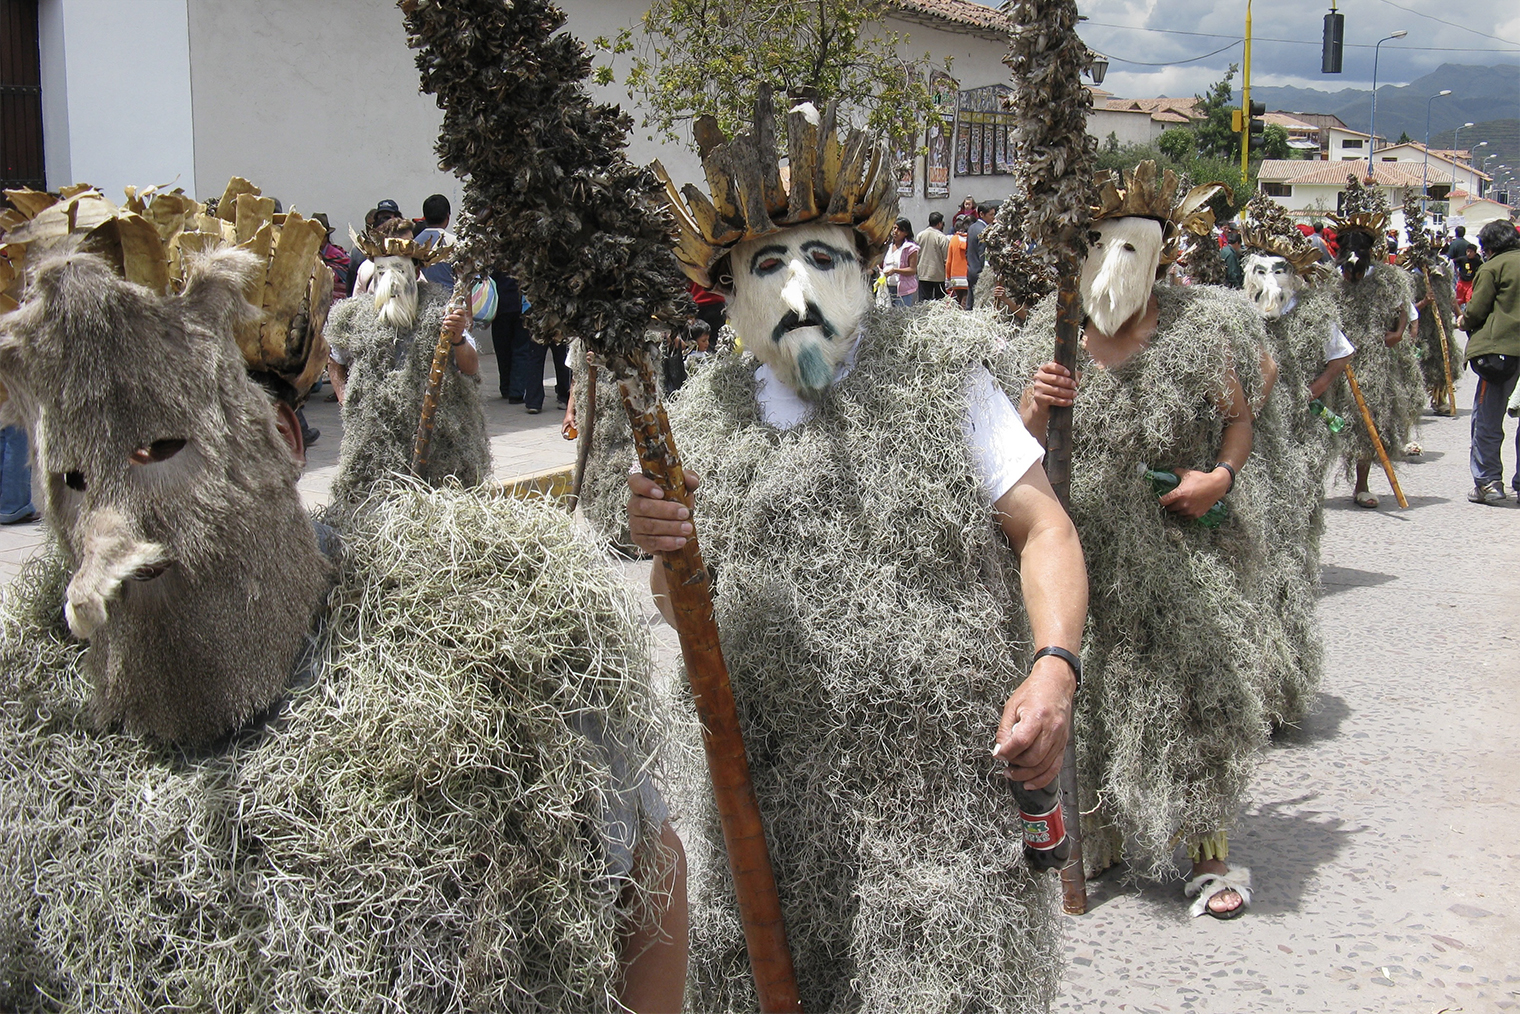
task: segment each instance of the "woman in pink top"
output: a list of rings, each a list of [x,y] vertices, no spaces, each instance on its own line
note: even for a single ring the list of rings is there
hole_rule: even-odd
[[[910,222],[905,218],[899,218],[896,223],[883,264],[883,271],[894,306],[910,306],[914,303],[918,289],[917,266],[919,247],[912,239],[913,234]]]

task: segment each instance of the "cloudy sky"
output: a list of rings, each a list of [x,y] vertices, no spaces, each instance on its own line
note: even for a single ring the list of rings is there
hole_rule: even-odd
[[[1486,66],[1502,63],[1520,64],[1520,3],[1508,0],[1337,0],[1338,11],[1345,16],[1345,55],[1342,75],[1320,74],[1320,45],[1323,17],[1329,11],[1329,0],[1264,0],[1253,7],[1253,84],[1297,86],[1332,91],[1370,86],[1375,42],[1399,29],[1408,30],[1409,36],[1382,44],[1377,83],[1404,84],[1446,63]],[[1236,0],[1079,0],[1080,11],[1089,19],[1080,30],[1086,42],[1112,59],[1103,87],[1122,97],[1193,96],[1221,78],[1230,63],[1241,61],[1246,1]]]

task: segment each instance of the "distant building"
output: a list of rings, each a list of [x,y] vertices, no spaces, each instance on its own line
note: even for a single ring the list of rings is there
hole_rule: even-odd
[[[1450,195],[1449,208],[1446,220],[1451,225],[1460,224],[1465,225],[1471,235],[1488,222],[1496,220],[1506,220],[1512,218],[1514,213],[1510,207],[1497,201],[1486,198],[1478,198],[1458,189]]]
[[[1366,182],[1366,164],[1364,159],[1360,165],[1331,161],[1268,160],[1262,162],[1258,172],[1258,185],[1263,193],[1281,205],[1295,218],[1302,221],[1322,220],[1326,215],[1342,212],[1348,173]],[[1393,229],[1401,227],[1402,216],[1400,212],[1406,188],[1418,191],[1421,185],[1423,165],[1417,162],[1375,162],[1375,182],[1394,211]],[[1429,192],[1433,200],[1444,200],[1452,190],[1453,174],[1446,164],[1437,165],[1433,159],[1428,171]]]
[[[1331,147],[1329,133],[1331,129],[1347,130],[1347,125],[1335,115],[1326,113],[1315,113],[1279,110],[1267,114],[1267,122],[1272,122],[1271,116],[1284,117],[1315,128],[1315,140],[1317,141],[1321,159],[1339,157],[1331,155]]]
[[[1431,169],[1442,168],[1449,172],[1452,185],[1437,196],[1435,186],[1431,186],[1431,196],[1443,198],[1451,188],[1481,195],[1492,177],[1474,168],[1467,162],[1458,160],[1448,153],[1431,149],[1428,154],[1423,145],[1411,141],[1378,148],[1374,157],[1378,163],[1398,163],[1405,166],[1412,164],[1423,166],[1428,162]]]
[[[1322,157],[1320,136],[1321,128],[1297,115],[1278,111],[1266,113],[1263,118],[1265,124],[1280,127],[1287,133],[1289,148],[1301,153],[1301,157],[1307,159],[1316,159]]]

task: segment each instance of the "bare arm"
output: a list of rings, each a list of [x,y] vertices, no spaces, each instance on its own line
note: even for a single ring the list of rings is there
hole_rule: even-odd
[[[634,544],[655,557],[651,570],[650,585],[655,604],[668,623],[673,625],[674,619],[667,592],[662,554],[680,550],[694,530],[690,513],[683,504],[665,498],[664,492],[654,480],[638,473],[631,473],[629,477],[630,495],[628,510],[630,535]],[[688,490],[696,491],[701,479],[691,469],[684,469],[684,477]]]
[[[1079,655],[1087,611],[1088,587],[1082,549],[1074,526],[1057,499],[1041,466],[1037,464],[993,505],[997,520],[1020,558],[1021,588],[1036,647],[1057,646]],[[1008,775],[1033,787],[1047,786],[1059,773],[1070,728],[1072,696],[1076,686],[1075,675],[1066,661],[1049,656],[1038,660],[1020,687],[1007,699],[992,754],[1010,764]]]
[[[473,346],[463,338],[464,332],[470,320],[469,314],[463,309],[454,309],[444,317],[443,329],[451,335],[451,353],[456,366],[464,375],[475,376],[479,368],[479,354]]]
[[[346,395],[347,367],[333,359],[328,359],[327,372],[335,394],[340,404],[344,403]]]
[[[1346,366],[1351,360],[1352,356],[1346,356],[1329,361],[1319,376],[1310,384],[1309,391],[1312,398],[1318,399],[1322,398],[1335,379],[1344,372]]]
[[[1053,406],[1069,406],[1073,404],[1078,385],[1069,370],[1053,361],[1039,367],[1020,398],[1019,412],[1025,427],[1043,446],[1046,440],[1049,422],[1049,409]]]

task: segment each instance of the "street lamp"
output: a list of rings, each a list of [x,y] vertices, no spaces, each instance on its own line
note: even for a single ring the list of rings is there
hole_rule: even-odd
[[[1101,86],[1105,77],[1110,61],[1100,53],[1089,49],[1089,62],[1086,69],[1095,86]]]
[[[1368,176],[1375,182],[1373,159],[1376,141],[1375,126],[1377,79],[1377,69],[1381,43],[1408,36],[1407,30],[1398,30],[1378,41],[1375,46],[1375,53],[1372,86],[1371,109],[1369,123],[1369,133]]]
[[[1469,121],[1454,129],[1453,146],[1453,151],[1460,151],[1460,146],[1458,141],[1460,130],[1470,128],[1474,126],[1473,122]]]
[[[1449,88],[1439,92],[1427,100],[1427,129],[1425,134],[1424,157],[1422,171],[1421,206],[1423,210],[1428,192],[1428,166],[1431,114],[1432,105],[1434,98],[1447,96],[1453,93]]]

